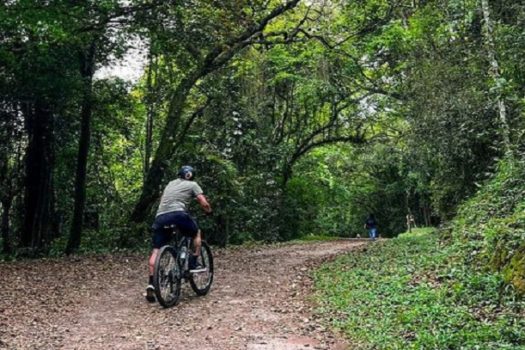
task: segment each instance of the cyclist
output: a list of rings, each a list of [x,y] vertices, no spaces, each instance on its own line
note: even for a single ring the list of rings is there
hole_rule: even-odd
[[[193,237],[195,250],[190,257],[190,272],[198,271],[201,267],[197,259],[200,254],[201,244],[201,232],[194,218],[191,217],[188,212],[188,206],[193,197],[197,200],[203,210],[209,215],[212,211],[211,207],[204,194],[200,186],[194,181],[195,173],[193,167],[187,165],[181,167],[178,174],[179,178],[172,181],[164,189],[152,228],[153,232],[153,249],[149,261],[149,281],[146,291],[146,298],[150,303],[155,301],[153,282],[154,265],[159,249],[163,246],[167,244],[170,238],[171,231],[167,230],[165,226],[176,225],[182,234]]]

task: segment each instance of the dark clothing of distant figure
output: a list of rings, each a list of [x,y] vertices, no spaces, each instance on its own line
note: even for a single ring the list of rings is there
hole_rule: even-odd
[[[365,227],[368,231],[370,239],[375,240],[377,237],[377,228],[378,224],[377,221],[373,215],[370,215],[367,219],[365,223]]]

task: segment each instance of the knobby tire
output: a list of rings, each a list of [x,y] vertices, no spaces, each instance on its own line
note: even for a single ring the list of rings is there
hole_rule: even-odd
[[[178,303],[181,292],[181,284],[180,267],[177,261],[177,254],[175,250],[172,246],[164,246],[159,251],[155,262],[153,279],[156,297],[161,305],[166,308],[173,306]]]
[[[192,274],[190,274],[189,279],[190,285],[193,290],[198,296],[202,296],[206,295],[209,291],[211,287],[213,280],[214,267],[213,262],[213,258],[211,250],[208,244],[204,241],[202,241],[201,252],[201,260],[203,264],[207,269],[207,272]],[[203,283],[201,286],[201,278]]]

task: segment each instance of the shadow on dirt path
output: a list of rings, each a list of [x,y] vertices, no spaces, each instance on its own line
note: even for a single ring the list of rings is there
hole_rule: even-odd
[[[309,276],[311,269],[328,259],[366,244],[362,241],[338,241],[278,246],[262,246],[251,249],[235,248],[215,251],[216,272],[213,286],[209,295],[197,298],[187,284],[183,286],[181,302],[171,309],[164,309],[157,304],[147,304],[142,295],[146,279],[146,257],[137,255],[123,256],[103,256],[17,262],[0,264],[0,349],[191,349],[246,349],[250,350],[346,349],[347,345],[323,327],[314,317],[308,298],[312,282]]]

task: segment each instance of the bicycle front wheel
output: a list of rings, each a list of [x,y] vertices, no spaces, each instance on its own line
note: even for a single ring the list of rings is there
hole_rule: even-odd
[[[170,246],[164,246],[159,251],[155,262],[153,279],[156,298],[163,307],[170,307],[174,305],[178,302],[180,297],[181,283],[180,268],[176,258],[176,252],[174,248]]]
[[[212,283],[213,279],[214,268],[213,263],[213,258],[211,250],[208,244],[204,240],[202,242],[200,257],[203,268],[200,272],[190,273],[189,280],[192,289],[198,296],[202,296],[208,293]]]

